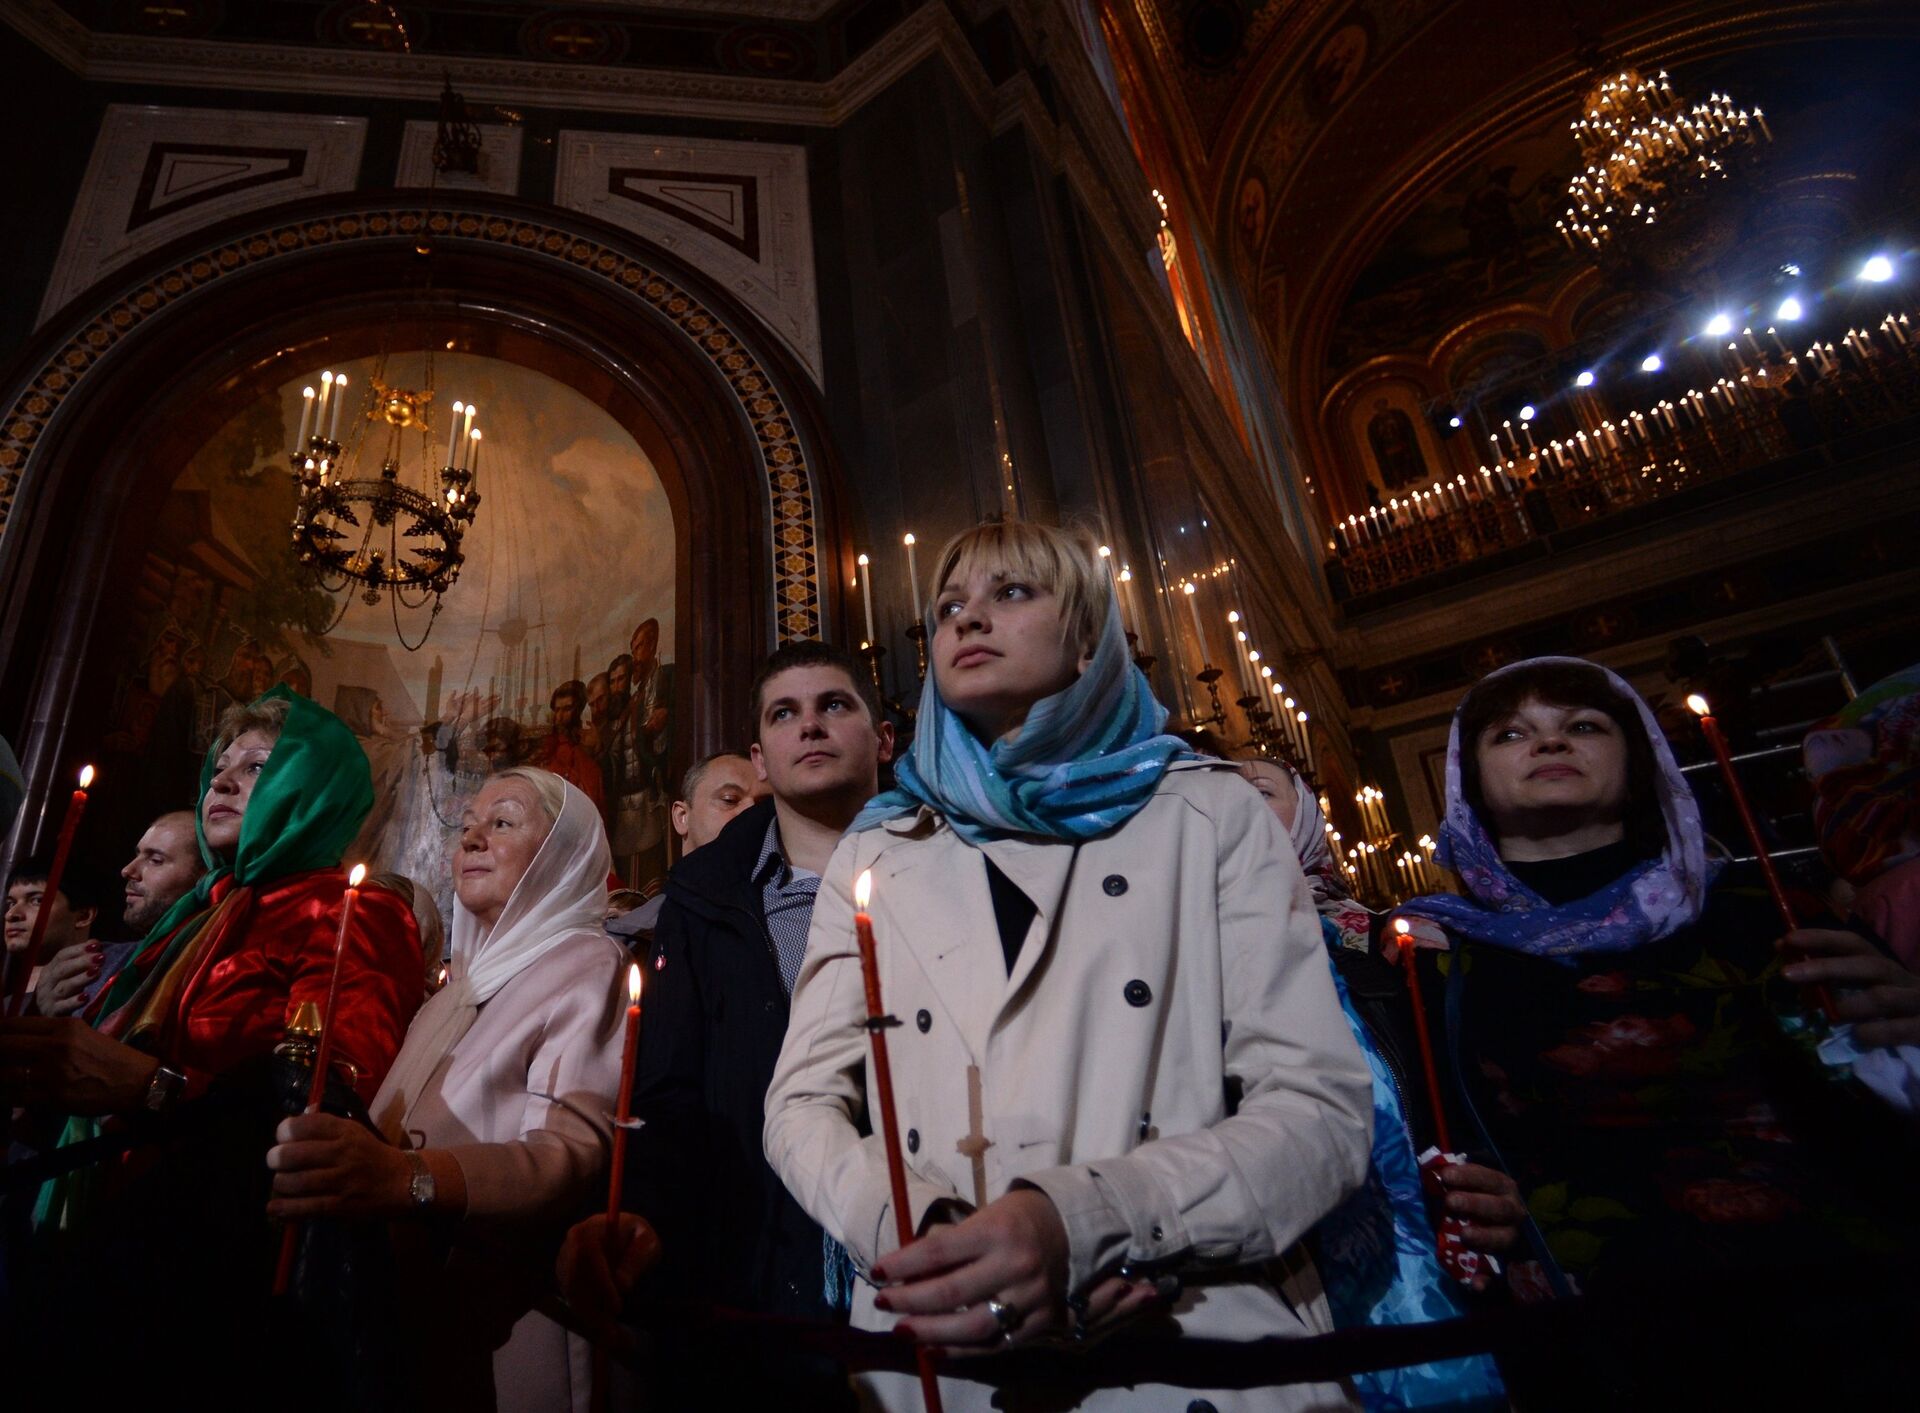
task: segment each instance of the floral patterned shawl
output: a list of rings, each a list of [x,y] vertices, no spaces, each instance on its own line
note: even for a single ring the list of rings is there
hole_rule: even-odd
[[[1667,841],[1660,857],[1643,861],[1596,893],[1564,906],[1551,905],[1516,879],[1503,863],[1492,835],[1465,798],[1462,782],[1460,713],[1456,711],[1450,734],[1445,776],[1446,813],[1437,852],[1439,862],[1457,872],[1467,896],[1427,895],[1410,900],[1398,911],[1432,919],[1459,935],[1518,952],[1570,961],[1585,954],[1623,952],[1679,931],[1698,919],[1718,864],[1709,864],[1698,806],[1647,703],[1621,678],[1601,666],[1571,657],[1543,657],[1509,665],[1492,676],[1545,664],[1591,668],[1635,706],[1653,754],[1655,779]]]

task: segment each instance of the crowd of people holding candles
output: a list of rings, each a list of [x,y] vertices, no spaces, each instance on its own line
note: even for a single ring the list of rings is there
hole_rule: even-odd
[[[115,902],[71,847],[89,783],[67,800],[57,849],[11,870],[0,1082],[7,1128],[0,1305],[12,1406],[96,1406],[165,1388],[207,1407],[1209,1409],[1881,1406],[1909,1388],[1915,1114],[1920,1095],[1920,668],[1884,680],[1813,731],[1805,751],[1832,889],[1803,895],[1778,878],[1727,755],[1717,791],[1755,836],[1714,838],[1649,704],[1612,671],[1570,656],[1525,660],[1483,677],[1453,717],[1442,833],[1399,857],[1401,903],[1379,912],[1355,899],[1356,864],[1305,779],[1272,754],[1225,760],[1175,733],[1131,653],[1113,559],[1074,531],[997,521],[956,536],[913,592],[930,662],[910,744],[897,741],[863,662],[823,642],[782,646],[746,690],[752,741],[689,767],[672,818],[683,845],[661,901],[609,896],[610,853],[599,811],[571,784],[532,766],[498,771],[466,803],[455,837],[453,918],[406,878],[351,875],[342,856],[375,802],[367,757],[340,719],[283,686],[226,713],[194,799],[152,824],[122,871],[126,943],[107,951]],[[1268,669],[1241,653],[1240,687],[1257,699]],[[1728,865],[1742,846],[1763,860],[1758,880]],[[10,754],[0,772],[8,807],[22,794]]]

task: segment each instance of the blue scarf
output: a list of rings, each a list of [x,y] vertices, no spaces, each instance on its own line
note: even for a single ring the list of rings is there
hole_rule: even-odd
[[[1018,834],[1076,841],[1104,835],[1127,821],[1150,800],[1171,761],[1197,756],[1177,737],[1161,733],[1168,714],[1129,657],[1117,606],[1108,595],[1104,628],[1089,666],[1070,687],[1035,704],[1015,738],[986,745],[939,697],[936,669],[925,681],[913,747],[896,766],[896,788],[871,800],[851,826],[856,832],[929,806],[939,812],[959,836],[974,845]]]
[[[1584,666],[1604,675],[1615,690],[1635,705],[1651,750],[1667,843],[1660,857],[1640,863],[1589,897],[1555,907],[1521,883],[1503,863],[1494,839],[1463,794],[1461,764],[1460,716],[1456,710],[1450,735],[1446,769],[1446,814],[1437,851],[1438,861],[1458,874],[1467,896],[1440,894],[1415,897],[1396,911],[1434,920],[1456,934],[1508,950],[1574,963],[1581,955],[1625,952],[1678,931],[1697,920],[1718,865],[1708,861],[1698,805],[1649,706],[1627,683],[1612,672],[1581,659],[1550,657],[1512,664],[1492,676],[1543,663]]]

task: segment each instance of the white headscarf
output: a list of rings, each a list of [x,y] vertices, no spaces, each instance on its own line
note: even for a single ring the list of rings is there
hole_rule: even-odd
[[[480,1008],[511,980],[567,940],[583,933],[603,942],[611,856],[601,816],[587,795],[563,780],[564,802],[558,817],[491,928],[477,919],[456,896],[452,927],[452,956],[448,983],[422,1007],[411,1024],[402,1048],[371,1106],[375,1121],[390,1140],[399,1141],[416,1102],[444,1059],[472,1026]]]

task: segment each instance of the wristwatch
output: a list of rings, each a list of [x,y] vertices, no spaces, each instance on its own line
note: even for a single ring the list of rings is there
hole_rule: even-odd
[[[413,1169],[409,1184],[409,1199],[416,1210],[424,1211],[432,1208],[436,1195],[434,1178],[422,1154],[418,1150],[406,1149],[402,1152]]]
[[[184,1088],[186,1081],[184,1074],[159,1065],[150,1078],[142,1099],[142,1112],[158,1116],[170,1112]]]

